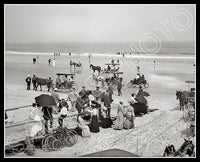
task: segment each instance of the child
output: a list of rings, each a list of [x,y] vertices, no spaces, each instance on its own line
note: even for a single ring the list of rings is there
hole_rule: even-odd
[[[63,125],[63,120],[66,116],[67,117],[68,108],[67,110],[68,106],[66,102],[62,102],[60,106],[61,106],[61,107],[58,120],[60,126],[62,127]]]

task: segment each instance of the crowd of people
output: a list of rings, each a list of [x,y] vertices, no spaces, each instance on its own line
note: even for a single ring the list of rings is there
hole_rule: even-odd
[[[52,129],[54,119],[52,114],[56,114],[58,123],[60,127],[66,126],[65,119],[68,115],[70,110],[72,112],[77,112],[77,127],[79,134],[83,137],[91,137],[91,132],[96,133],[100,132],[100,127],[105,128],[112,128],[115,130],[130,129],[134,128],[134,124],[135,116],[134,109],[131,105],[136,102],[136,95],[132,94],[129,102],[130,105],[125,105],[121,100],[117,106],[117,112],[116,117],[111,115],[111,111],[112,107],[111,105],[113,101],[112,94],[113,96],[113,90],[110,85],[104,92],[100,91],[100,88],[97,86],[95,90],[87,90],[85,86],[82,86],[82,89],[77,93],[74,91],[69,92],[71,93],[66,94],[66,98],[60,99],[58,93],[52,90],[50,95],[55,99],[56,106],[41,107],[40,105],[36,104],[36,106],[31,110],[30,115],[31,118],[41,123],[34,128],[33,132],[33,136],[37,134],[37,131],[41,132],[42,127],[45,133],[49,133],[49,125]],[[137,93],[141,93],[142,89],[141,90],[141,86]]]

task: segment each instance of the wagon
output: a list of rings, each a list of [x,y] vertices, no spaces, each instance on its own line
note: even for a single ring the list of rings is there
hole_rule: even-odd
[[[120,64],[118,63],[106,63],[105,65],[111,66],[109,65],[113,66],[117,66],[116,65],[118,66],[114,69],[110,68],[112,69],[105,68],[103,69],[103,73],[107,73],[118,72],[120,67]]]
[[[106,81],[107,85],[112,84],[112,85],[115,89],[117,86],[117,84],[120,80],[122,83],[123,79],[123,76],[122,78],[123,72],[107,72],[107,75],[108,73],[106,80],[105,78],[105,83]]]
[[[71,73],[67,74],[68,73],[58,73],[55,75],[63,77],[60,79],[62,80],[61,83],[57,84],[58,83],[53,83],[53,88],[55,91],[64,92],[68,92],[73,90],[77,90],[78,89],[78,85],[73,79],[75,75],[76,74]],[[68,78],[71,77],[71,81],[68,80],[67,78]]]

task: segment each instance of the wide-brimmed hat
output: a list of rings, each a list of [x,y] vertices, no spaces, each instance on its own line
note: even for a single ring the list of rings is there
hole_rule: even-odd
[[[82,88],[85,88],[85,86],[82,86]]]

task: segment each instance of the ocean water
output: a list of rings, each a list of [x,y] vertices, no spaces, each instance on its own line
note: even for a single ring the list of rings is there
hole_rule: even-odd
[[[139,44],[138,42],[116,43],[110,42],[112,43],[6,43],[5,48],[6,51],[21,52],[47,53],[51,52],[64,53],[68,54],[69,53],[105,53],[116,54],[123,53],[131,55],[134,54],[141,54],[139,53],[146,54],[170,54],[175,55],[173,54],[194,55],[195,53],[195,44],[193,41],[187,42],[161,42],[160,44],[153,42],[147,42],[144,44]]]

